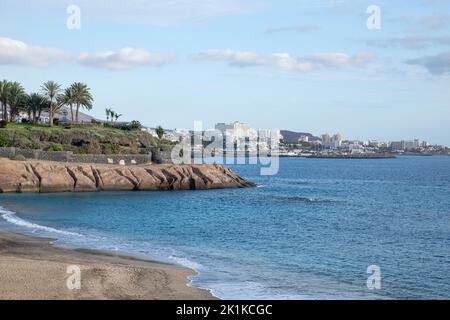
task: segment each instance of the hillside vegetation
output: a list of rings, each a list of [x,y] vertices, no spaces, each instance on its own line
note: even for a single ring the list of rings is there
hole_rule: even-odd
[[[51,128],[46,126],[14,124],[9,124],[4,128],[0,128],[0,147],[15,147],[23,149],[35,149],[55,151],[73,151],[74,153],[105,154],[145,154],[158,145],[156,139],[146,132],[142,131],[126,131],[114,128],[92,127],[79,127],[67,128],[56,126]]]

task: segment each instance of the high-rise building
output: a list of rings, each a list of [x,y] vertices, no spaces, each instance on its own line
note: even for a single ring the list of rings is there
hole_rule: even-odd
[[[331,142],[331,138],[330,134],[326,133],[322,135],[322,142],[323,144],[327,144]]]
[[[338,148],[339,147],[341,146],[343,139],[343,135],[339,133],[338,133],[334,135],[331,142],[333,143],[334,147]]]
[[[322,135],[322,141],[323,145],[329,147],[333,148],[337,148],[341,146],[343,139],[343,138],[342,134],[338,133],[332,136],[329,134],[327,133]]]

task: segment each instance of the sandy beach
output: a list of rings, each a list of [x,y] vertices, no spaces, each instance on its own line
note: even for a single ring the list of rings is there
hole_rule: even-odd
[[[189,287],[186,285],[188,277],[195,273],[191,270],[172,265],[154,262],[145,261],[129,257],[96,251],[73,249],[50,245],[51,239],[31,237],[0,231],[0,299],[157,299],[214,299],[208,291]],[[67,282],[73,274],[67,272],[69,266],[77,266],[81,272],[80,277],[81,289],[69,289]]]

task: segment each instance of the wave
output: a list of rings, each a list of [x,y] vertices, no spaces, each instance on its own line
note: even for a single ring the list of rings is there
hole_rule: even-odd
[[[174,261],[178,264],[185,267],[193,270],[199,273],[199,271],[202,267],[203,266],[186,258],[174,256],[170,255],[169,258],[170,259]]]
[[[277,202],[286,202],[293,203],[293,202],[314,204],[319,203],[334,203],[339,202],[339,201],[335,199],[325,198],[312,197],[296,196],[273,196],[269,197],[266,197],[270,200]]]
[[[17,226],[23,227],[29,229],[37,230],[46,232],[59,234],[69,236],[83,237],[83,235],[76,233],[57,229],[37,224],[24,220],[17,216],[15,212],[7,210],[0,206],[0,213],[2,218],[8,222]]]

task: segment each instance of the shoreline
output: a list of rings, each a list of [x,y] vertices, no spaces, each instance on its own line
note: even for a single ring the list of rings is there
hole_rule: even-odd
[[[209,290],[192,287],[188,285],[189,278],[197,274],[194,270],[179,266],[166,263],[146,260],[131,256],[104,251],[82,248],[73,248],[50,244],[54,239],[30,236],[6,231],[0,229],[0,293],[0,300],[32,299],[56,300],[113,300],[120,299],[157,300],[207,300],[216,299]],[[71,266],[76,266],[80,267],[81,288],[70,290],[66,283],[71,275],[66,269]]]

